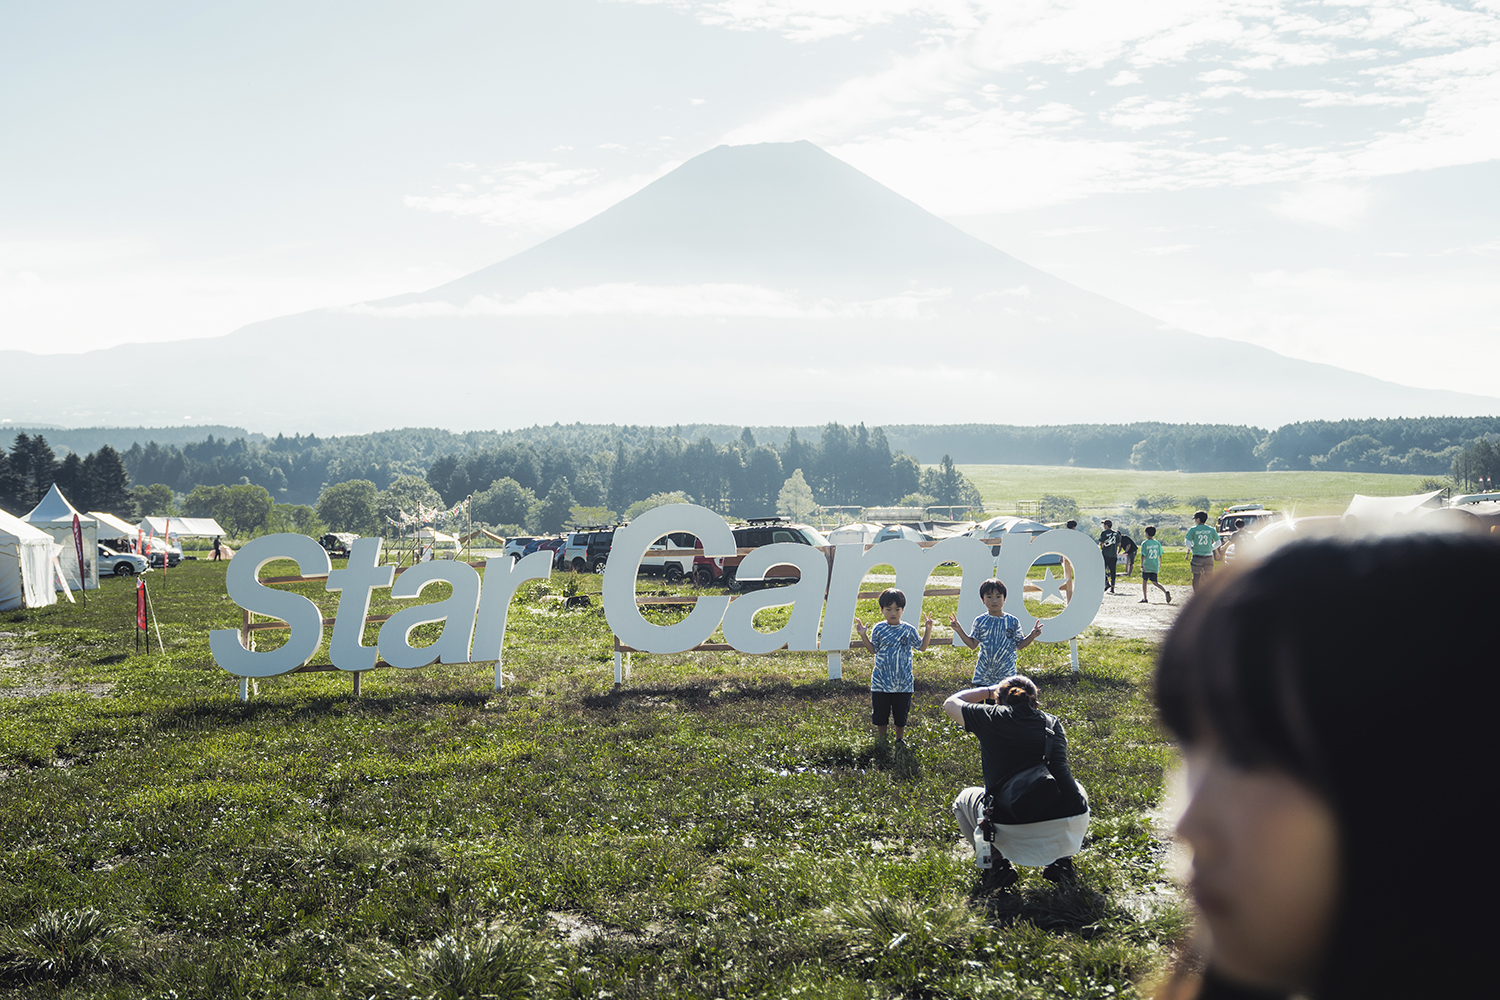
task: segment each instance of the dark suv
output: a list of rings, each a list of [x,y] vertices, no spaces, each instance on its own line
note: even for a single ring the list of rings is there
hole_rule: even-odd
[[[582,527],[566,536],[566,547],[559,550],[558,568],[571,568],[576,572],[602,572],[607,562],[617,525]]]
[[[786,542],[816,546],[826,546],[830,544],[827,538],[817,529],[804,524],[795,524],[784,518],[752,518],[744,525],[732,529],[737,548],[742,550],[770,544]],[[694,559],[694,580],[702,587],[721,581],[729,590],[739,590],[741,585],[736,578],[736,571],[744,555],[737,555],[726,558],[712,559],[700,555]],[[799,576],[793,575],[784,577],[765,577],[765,583],[795,581]]]

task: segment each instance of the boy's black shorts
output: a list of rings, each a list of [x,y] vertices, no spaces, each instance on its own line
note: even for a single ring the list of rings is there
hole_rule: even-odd
[[[872,726],[884,726],[893,714],[896,727],[905,727],[908,719],[912,696],[912,692],[888,692],[872,691]]]
[[[1142,579],[1143,583],[1151,583],[1158,582],[1158,572],[1142,571]]]

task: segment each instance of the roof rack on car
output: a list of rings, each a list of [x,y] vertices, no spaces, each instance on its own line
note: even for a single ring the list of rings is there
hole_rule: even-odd
[[[777,516],[772,517],[749,518],[746,523],[753,525],[765,524],[790,523],[790,519],[785,517]]]

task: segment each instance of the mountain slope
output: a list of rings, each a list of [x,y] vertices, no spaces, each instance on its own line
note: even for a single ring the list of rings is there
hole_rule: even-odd
[[[563,422],[898,423],[1047,423],[1143,420],[1245,423],[1272,426],[1301,419],[1500,412],[1500,399],[1409,388],[1243,344],[1186,333],[1035,269],[955,228],[808,142],[710,149],[596,217],[508,259],[429,291],[254,323],[226,337],[179,343],[173,355],[191,357],[188,379],[130,385],[123,378],[162,357],[160,345],[128,345],[65,360],[7,351],[0,358],[9,378],[0,419],[71,424],[209,421],[286,432],[350,433],[411,424],[466,429]],[[61,373],[79,366],[120,376],[120,388],[87,396],[65,392]]]

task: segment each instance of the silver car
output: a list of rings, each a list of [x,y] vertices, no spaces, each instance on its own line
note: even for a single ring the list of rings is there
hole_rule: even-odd
[[[146,572],[148,563],[144,557],[131,553],[116,552],[99,544],[97,556],[98,572],[101,577],[112,574],[118,576],[131,576]]]

